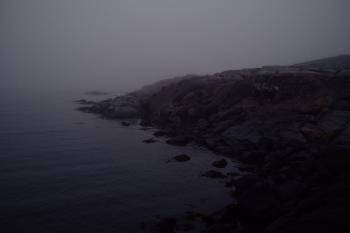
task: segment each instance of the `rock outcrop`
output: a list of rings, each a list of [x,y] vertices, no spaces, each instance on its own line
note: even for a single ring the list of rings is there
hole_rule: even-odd
[[[248,176],[244,176],[231,181],[236,187],[237,205],[229,208],[236,213],[232,218],[224,217],[213,225],[237,226],[233,222],[239,221],[244,232],[350,232],[350,228],[345,217],[350,210],[349,182],[350,178],[350,94],[350,56],[343,56],[291,66],[272,66],[234,71],[227,71],[207,76],[193,76],[171,82],[158,88],[149,88],[147,94],[136,93],[97,103],[89,107],[83,107],[84,111],[98,113],[111,118],[139,117],[149,124],[162,128],[162,134],[170,137],[167,142],[177,145],[185,145],[190,141],[203,145],[216,152],[241,161],[249,166],[251,171]],[[221,178],[227,177],[215,171],[208,171],[205,176]]]
[[[78,109],[85,112],[100,114],[105,117],[110,118],[116,118],[120,119],[127,118],[135,118],[140,116],[140,105],[139,101],[135,96],[131,95],[127,95],[123,96],[118,96],[112,99],[105,100],[100,102],[98,102],[89,107],[82,107]]]

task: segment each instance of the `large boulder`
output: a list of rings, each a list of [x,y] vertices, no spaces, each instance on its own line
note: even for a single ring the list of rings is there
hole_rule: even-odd
[[[242,141],[246,141],[252,143],[258,143],[262,137],[261,132],[259,132],[259,127],[261,127],[261,123],[259,122],[249,122],[251,121],[235,126],[233,126],[224,131],[222,134],[228,141],[235,140]]]

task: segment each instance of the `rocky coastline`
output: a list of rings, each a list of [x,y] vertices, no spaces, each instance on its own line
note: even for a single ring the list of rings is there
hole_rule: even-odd
[[[80,101],[83,106],[79,110],[113,119],[123,119],[124,126],[128,126],[128,119],[141,119],[141,126],[154,126],[160,129],[154,133],[154,137],[167,137],[167,143],[179,146],[183,146],[190,142],[200,144],[228,158],[238,160],[245,165],[246,175],[232,174],[227,184],[238,202],[207,216],[196,214],[193,218],[201,218],[206,224],[206,232],[288,233],[297,232],[350,232],[350,226],[347,220],[350,207],[350,56],[345,55],[291,66],[269,66],[253,69],[235,70],[204,76],[191,75],[164,81],[143,88],[137,91],[100,102]],[[160,232],[176,232],[176,219],[160,222]],[[225,162],[219,161],[213,166],[226,166]],[[156,142],[153,138],[146,143]],[[183,156],[182,161],[189,159]]]

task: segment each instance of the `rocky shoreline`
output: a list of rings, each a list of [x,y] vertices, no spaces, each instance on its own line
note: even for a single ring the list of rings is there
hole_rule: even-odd
[[[350,209],[350,56],[341,56],[292,66],[270,66],[254,69],[228,71],[206,76],[189,76],[160,82],[129,94],[99,102],[79,101],[85,105],[78,109],[85,112],[100,114],[104,117],[115,119],[126,119],[125,127],[129,118],[141,118],[141,126],[157,126],[160,130],[154,133],[154,137],[168,137],[167,143],[182,146],[190,142],[197,143],[229,158],[240,160],[250,172],[243,176],[233,175],[227,186],[231,188],[238,202],[209,216],[196,215],[191,217],[204,219],[207,226],[205,232],[242,232],[253,233],[258,232],[281,233],[304,232],[350,232],[347,216]],[[176,220],[160,223],[160,232],[176,232]],[[224,166],[223,162],[218,161],[217,166]],[[149,143],[157,141],[153,138]]]

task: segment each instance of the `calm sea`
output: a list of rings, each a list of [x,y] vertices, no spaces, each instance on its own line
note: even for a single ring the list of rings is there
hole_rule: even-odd
[[[200,176],[204,172],[213,168],[211,164],[218,156],[196,146],[178,147],[168,145],[162,141],[152,144],[146,144],[141,141],[152,136],[152,130],[140,130],[140,126],[124,127],[117,121],[101,119],[97,116],[79,112],[74,109],[78,106],[72,101],[82,98],[94,99],[96,97],[72,92],[47,91],[15,93],[9,91],[1,95],[0,106],[0,232],[9,233],[75,233],[80,232],[113,233],[142,232],[139,223],[157,221],[158,217],[180,216],[187,211],[209,212],[221,208],[232,201],[222,181],[213,180]],[[184,153],[190,155],[192,159],[185,163],[167,162],[171,157]]]

